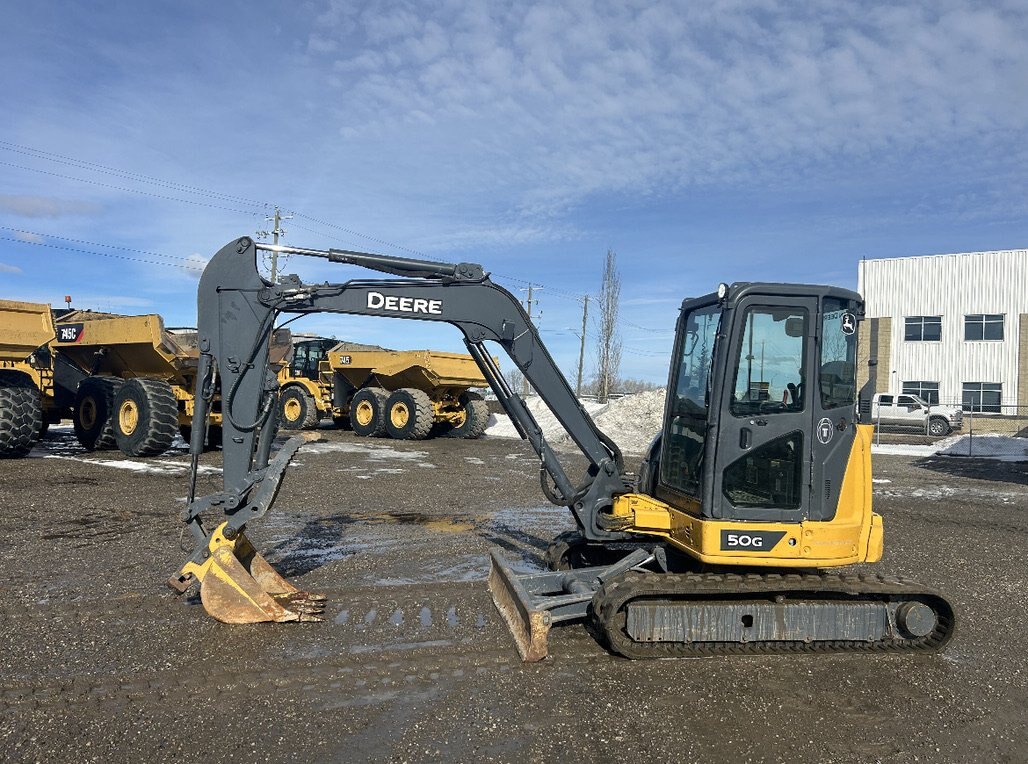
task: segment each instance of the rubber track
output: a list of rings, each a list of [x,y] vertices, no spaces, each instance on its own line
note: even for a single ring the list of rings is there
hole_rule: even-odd
[[[904,578],[870,575],[819,573],[797,574],[645,574],[633,572],[605,584],[593,599],[593,623],[614,652],[633,659],[695,657],[719,655],[791,654],[857,652],[937,652],[953,638],[955,617],[952,607],[943,595]],[[848,603],[863,601],[917,600],[932,606],[938,617],[936,629],[924,637],[913,639],[897,637],[877,642],[838,640],[807,643],[794,641],[702,643],[636,642],[624,631],[626,606],[637,599],[684,601],[730,601],[774,598],[779,596],[799,602],[833,600]]]

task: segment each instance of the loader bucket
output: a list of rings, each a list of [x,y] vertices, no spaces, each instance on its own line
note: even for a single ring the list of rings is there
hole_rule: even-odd
[[[212,534],[208,548],[210,555],[203,564],[187,563],[180,572],[180,578],[194,575],[201,583],[200,596],[205,609],[215,619],[224,623],[237,624],[267,622],[321,622],[324,608],[324,596],[301,591],[287,581],[259,554],[245,535],[241,533],[232,541],[223,536],[223,525]]]
[[[537,662],[548,656],[547,640],[551,624],[551,616],[548,610],[533,607],[532,599],[518,578],[495,552],[491,552],[491,563],[488,584],[495,606],[505,621],[514,639],[518,651],[525,662]]]

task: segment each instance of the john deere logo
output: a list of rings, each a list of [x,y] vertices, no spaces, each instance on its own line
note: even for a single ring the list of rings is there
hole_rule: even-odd
[[[442,301],[391,295],[387,296],[372,290],[367,295],[367,309],[383,309],[389,311],[435,315],[442,315]]]

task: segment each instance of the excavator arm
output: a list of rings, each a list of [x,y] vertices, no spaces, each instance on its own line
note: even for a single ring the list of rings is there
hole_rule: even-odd
[[[570,508],[584,538],[594,541],[622,539],[626,534],[603,528],[602,513],[610,511],[615,496],[631,491],[619,449],[594,424],[563,377],[516,297],[491,281],[479,265],[442,263],[343,250],[317,250],[261,245],[245,236],[225,246],[208,262],[200,281],[198,295],[198,339],[200,354],[191,447],[193,466],[188,504],[183,516],[196,545],[193,556],[170,583],[181,592],[199,578],[205,604],[216,618],[233,622],[260,620],[309,620],[317,617],[319,600],[296,590],[278,576],[245,539],[244,529],[271,508],[282,474],[303,440],[295,437],[271,459],[278,382],[268,363],[269,340],[279,314],[339,313],[444,322],[459,328],[469,351],[518,430],[538,454],[543,491],[552,502]],[[485,346],[486,341],[499,345],[532,385],[588,460],[585,475],[573,483],[523,400],[507,384]],[[258,248],[320,258],[403,277],[398,279],[351,280],[344,283],[305,284],[292,275],[271,284],[255,268]],[[196,471],[217,378],[220,383],[223,430],[223,490],[211,496],[195,497]],[[281,608],[272,607],[266,598],[248,596],[243,612],[225,605],[235,599],[240,581],[255,579]],[[213,533],[204,528],[201,513],[221,509],[227,518]],[[207,579],[211,572],[221,585]]]

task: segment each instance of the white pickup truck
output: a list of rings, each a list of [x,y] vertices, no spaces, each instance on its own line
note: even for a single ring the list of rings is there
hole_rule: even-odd
[[[939,437],[947,435],[954,430],[962,427],[963,413],[961,407],[930,405],[917,395],[905,394],[898,395],[879,393],[873,397],[872,418],[876,425],[916,427],[926,431],[931,435]]]

